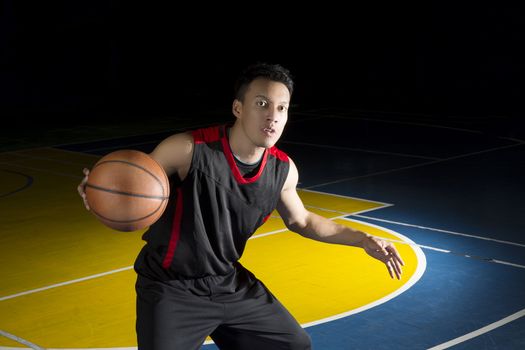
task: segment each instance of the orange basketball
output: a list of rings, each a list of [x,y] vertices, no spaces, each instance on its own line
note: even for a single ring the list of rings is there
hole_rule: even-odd
[[[166,207],[169,196],[169,182],[166,174],[162,167],[155,160],[145,153],[134,150],[120,150],[108,154],[100,159],[91,170],[85,188],[86,197],[92,213],[104,224],[118,231],[135,231],[149,226],[159,219]]]

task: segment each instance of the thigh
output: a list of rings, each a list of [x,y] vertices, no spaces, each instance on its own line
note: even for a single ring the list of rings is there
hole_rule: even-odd
[[[136,327],[138,346],[138,350],[188,350],[199,349],[207,336],[220,323],[222,314],[222,306],[205,299],[192,295],[166,284],[149,280],[139,276],[136,286],[137,298],[136,310],[137,314]]]
[[[248,349],[252,350],[265,349],[275,349],[304,350],[311,349],[311,340],[309,336],[296,320],[276,298],[267,289],[264,295],[239,302],[226,304],[226,321],[222,324],[210,335],[220,349]]]

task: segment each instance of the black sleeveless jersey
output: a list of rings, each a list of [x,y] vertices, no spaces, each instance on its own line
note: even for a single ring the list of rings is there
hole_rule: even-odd
[[[170,176],[170,197],[168,205],[161,218],[148,229],[142,238],[147,242],[135,262],[135,270],[140,274],[158,280],[198,279],[209,276],[224,276],[230,274],[239,266],[237,262],[244,250],[247,241],[252,235],[267,219],[276,207],[289,170],[289,160],[286,154],[274,147],[265,150],[257,173],[249,178],[242,177],[229,145],[226,126],[217,126],[193,131],[194,146],[191,166],[185,179],[180,181],[177,174]]]

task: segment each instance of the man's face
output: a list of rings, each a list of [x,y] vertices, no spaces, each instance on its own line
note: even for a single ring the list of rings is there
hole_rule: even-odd
[[[286,86],[282,83],[260,78],[251,82],[246,91],[243,102],[235,99],[233,107],[234,114],[238,119],[241,124],[245,134],[255,146],[267,148],[272,147],[278,140],[282,134],[288,118],[288,110],[290,99],[290,94]]]

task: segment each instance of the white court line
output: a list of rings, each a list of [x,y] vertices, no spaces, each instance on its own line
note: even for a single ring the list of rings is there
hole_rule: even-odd
[[[0,330],[0,335],[15,341],[19,343],[27,346],[30,348],[37,350],[44,350],[46,349],[26,340],[10,333]],[[6,348],[0,347],[0,349],[4,349]],[[16,349],[21,349],[19,348],[13,348]]]
[[[375,200],[365,199],[362,198],[343,195],[331,193],[329,192],[325,192],[313,190],[306,188],[298,188],[298,190],[307,192],[316,193],[324,195],[327,195],[340,198],[351,199],[359,200],[359,201],[375,203],[380,204],[384,206],[392,206],[393,204],[388,203],[384,202],[380,202]],[[347,215],[351,215],[348,212]],[[374,208],[377,209],[381,209],[379,208]]]
[[[303,145],[315,147],[348,151],[352,151],[377,154],[390,155],[400,157],[404,157],[417,158],[431,160],[437,160],[441,158],[425,156],[409,154],[389,152],[356,148],[352,148],[339,146],[325,145],[311,143],[291,141],[284,141],[284,140],[279,143],[298,145]]]
[[[445,343],[437,345],[433,347],[427,350],[439,350],[446,349],[453,346],[471,339],[493,330],[522,317],[525,316],[525,308],[519,311],[498,321],[472,332],[451,340]]]
[[[31,294],[47,290],[72,284],[97,278],[121,272],[133,269],[133,265],[105,272],[84,277],[51,285],[18,293],[1,297],[0,296],[0,301],[8,300],[25,295]],[[286,228],[281,229],[257,235],[250,237],[250,240],[267,236],[279,233],[286,231],[290,231]],[[332,220],[342,218],[345,215],[329,219]]]
[[[525,244],[518,243],[481,236],[472,235],[453,231],[446,230],[427,227],[411,224],[393,221],[355,214],[348,214],[350,215],[362,218],[388,223],[417,228],[419,229],[428,230],[439,232],[466,237],[495,242],[503,244],[512,245],[520,247],[525,247]]]
[[[358,179],[365,178],[392,173],[404,170],[412,169],[416,168],[448,161],[467,157],[480,154],[486,153],[509,148],[515,147],[524,145],[522,142],[517,144],[507,145],[484,150],[441,159],[439,160],[431,161],[403,167],[380,171],[368,174],[361,175],[345,178],[311,186],[307,186],[306,189],[310,189],[339,183],[353,180]]]
[[[101,273],[80,278],[51,285],[39,288],[18,293],[2,297],[0,297],[0,301],[11,299],[21,296],[36,293],[42,291],[47,290],[80,282],[85,281],[96,278],[109,275],[120,272],[131,270],[134,266],[130,266],[121,268]]]
[[[498,321],[488,325],[482,328],[449,341],[445,343],[437,345],[427,350],[443,350],[476,337],[493,330],[518,319],[525,316],[525,308],[519,311]],[[89,350],[136,350],[138,347],[122,347],[120,348],[92,348]],[[20,350],[20,348],[4,347],[0,347],[0,350]],[[36,350],[41,350],[45,349],[37,346],[37,345],[30,343],[35,346],[28,345],[30,344],[25,344]],[[357,313],[364,310],[355,309],[352,313]],[[306,324],[302,327],[308,327],[314,325]],[[62,350],[78,350],[76,349],[59,349]],[[208,341],[204,344],[211,344],[212,342]],[[4,335],[2,331],[0,331],[0,334]],[[56,350],[54,349],[48,349],[51,350]]]

